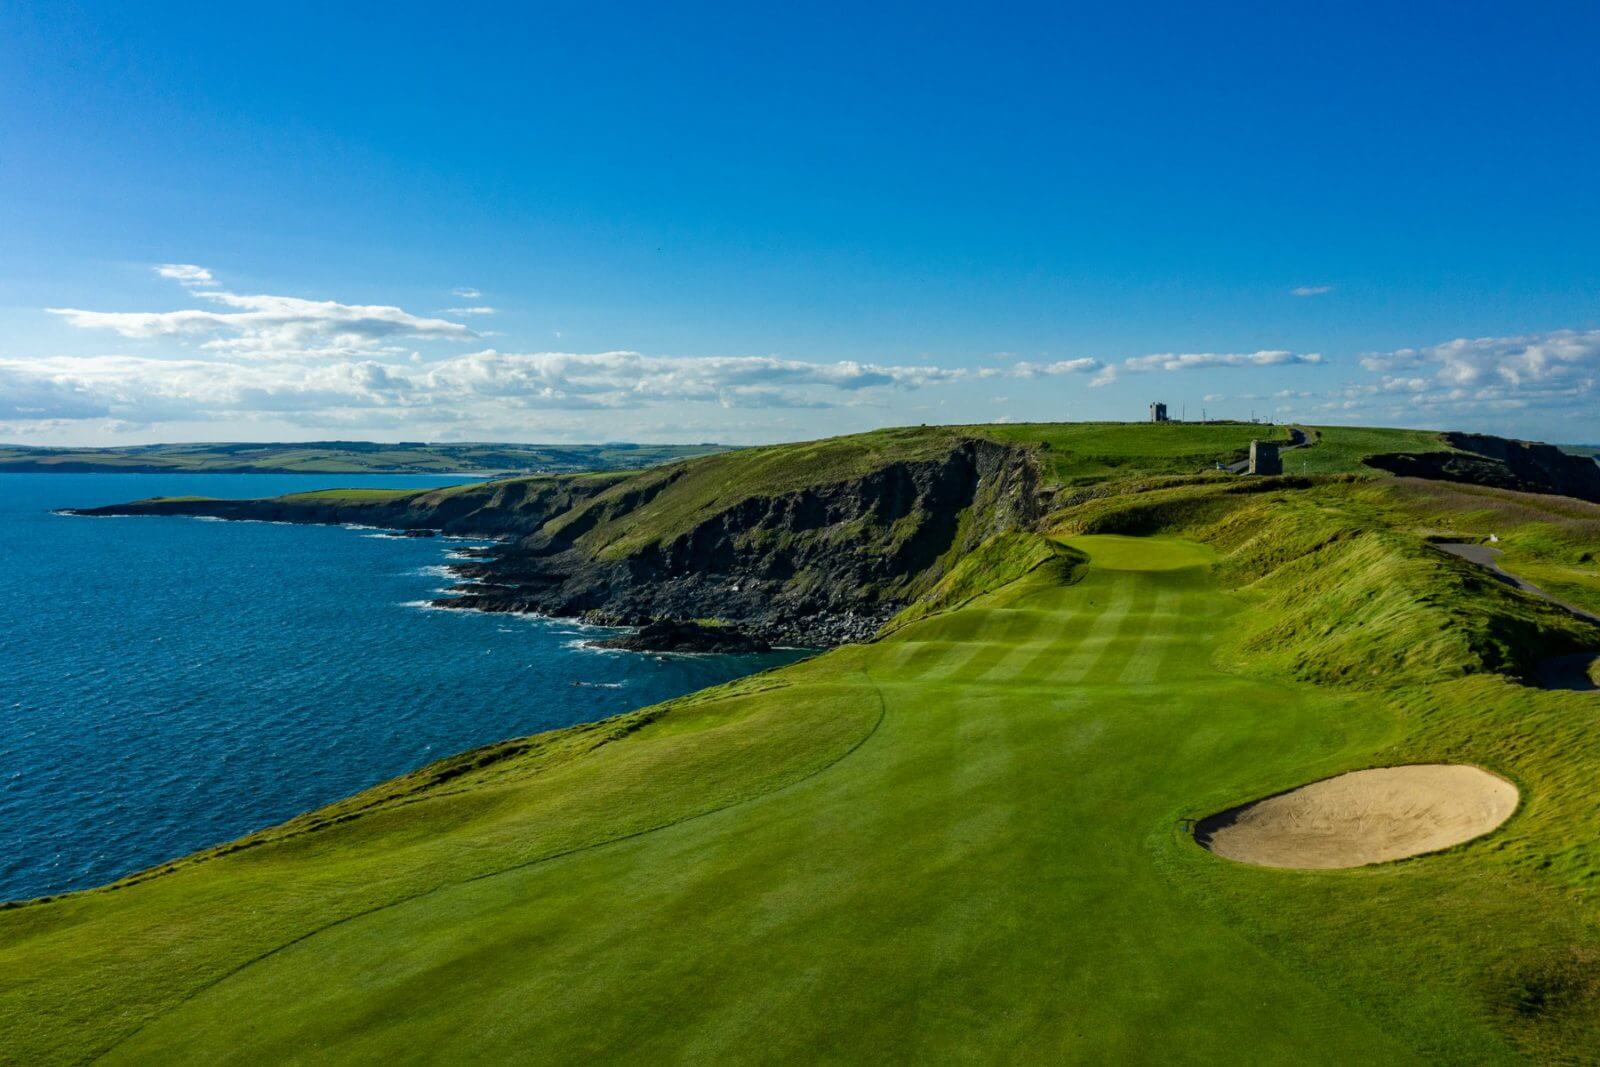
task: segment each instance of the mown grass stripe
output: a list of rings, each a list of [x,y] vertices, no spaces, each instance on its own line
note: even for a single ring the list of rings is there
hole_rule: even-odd
[[[1143,621],[1143,631],[1117,679],[1120,684],[1150,684],[1156,681],[1161,668],[1166,662],[1174,640],[1175,609],[1180,599],[1179,593],[1169,585],[1163,583],[1157,592],[1153,608]]]
[[[1101,667],[1109,658],[1113,667],[1122,659],[1118,652],[1118,643],[1127,627],[1141,625],[1154,598],[1153,590],[1147,580],[1118,582],[1116,597],[1072,655],[1050,678],[1054,684],[1078,685],[1087,681],[1100,682],[1104,672]]]
[[[973,683],[986,680],[997,663],[1019,646],[1040,639],[1041,635],[1048,633],[1052,624],[1052,616],[1037,610],[996,609],[987,613],[990,617],[985,626],[969,640],[965,652],[952,655],[948,664],[942,665],[933,678]]]
[[[1032,681],[1026,666],[1058,647],[1063,640],[1070,640],[1072,634],[1088,623],[1089,617],[1080,607],[1058,595],[1037,600],[1045,602],[1054,601],[1058,609],[1051,611],[1035,605],[1027,614],[1028,625],[1026,630],[1017,633],[1009,643],[993,647],[982,660],[982,670],[971,673],[970,680],[989,684]]]
[[[973,612],[975,625],[964,627],[941,663],[928,676],[927,681],[940,681],[954,678],[964,680],[969,677],[968,664],[989,649],[1005,646],[1017,630],[1021,621],[1015,617],[1015,613],[1004,610],[980,610]]]

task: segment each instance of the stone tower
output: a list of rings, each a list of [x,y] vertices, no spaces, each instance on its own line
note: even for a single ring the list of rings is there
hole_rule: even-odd
[[[1250,446],[1248,473],[1252,475],[1276,475],[1284,473],[1278,444],[1253,439]]]
[[[1167,406],[1161,402],[1152,402],[1150,405],[1150,422],[1168,422]]]

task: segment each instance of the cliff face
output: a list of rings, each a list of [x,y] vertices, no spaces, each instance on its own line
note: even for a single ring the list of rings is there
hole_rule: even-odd
[[[1479,485],[1530,492],[1568,496],[1600,503],[1600,466],[1588,458],[1570,455],[1551,445],[1473,434],[1452,432],[1441,435],[1446,443],[1459,452],[1395,453],[1368,457],[1366,464],[1399,475]]]
[[[910,457],[883,459],[847,476],[834,472],[793,491],[754,496],[730,482],[707,482],[702,469],[688,464],[636,474],[523,479],[418,493],[363,495],[358,491],[303,494],[267,500],[156,499],[83,512],[94,515],[182,515],[311,523],[344,523],[495,537],[504,543],[453,569],[469,581],[440,606],[578,617],[609,624],[642,625],[653,620],[717,619],[758,640],[820,646],[870,637],[885,620],[941,577],[964,554],[994,534],[1031,523],[1040,513],[1037,470],[1028,451],[978,439],[950,437],[948,444]],[[653,522],[649,539],[627,536]],[[661,524],[663,510],[685,516]]]
[[[564,524],[556,535],[540,532],[500,548],[485,563],[464,565],[461,573],[484,584],[467,587],[453,605],[493,611],[528,611],[633,626],[653,619],[715,617],[772,642],[826,645],[868,637],[891,615],[934,582],[964,553],[992,534],[1029,523],[1038,515],[1036,470],[1025,452],[970,439],[936,460],[889,463],[861,477],[778,495],[751,497],[719,511],[673,537],[609,559],[585,549],[581,536],[598,518]],[[608,511],[649,502],[611,500]]]

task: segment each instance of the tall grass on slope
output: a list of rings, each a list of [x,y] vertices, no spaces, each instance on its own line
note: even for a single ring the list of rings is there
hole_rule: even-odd
[[[1010,531],[988,539],[974,551],[966,555],[924,595],[890,620],[879,636],[885,636],[911,623],[941,612],[958,609],[981,596],[1010,584],[1038,570],[1051,567],[1057,581],[1065,585],[1088,559],[1083,553],[1050,538],[1030,531]]]
[[[1546,658],[1600,645],[1600,632],[1552,605],[1511,589],[1473,565],[1442,553],[1416,533],[1396,526],[1392,515],[1369,506],[1358,493],[1363,483],[1346,479],[1283,479],[1248,482],[1190,484],[1089,503],[1057,517],[1057,529],[1092,533],[1179,534],[1209,543],[1219,550],[1218,572],[1224,583],[1251,601],[1255,610],[1234,631],[1221,654],[1243,669],[1326,683],[1383,686],[1428,682],[1487,672],[1525,678]]]
[[[1427,537],[1447,537],[1468,541],[1486,541],[1492,536],[1504,553],[1503,566],[1539,586],[1552,595],[1600,615],[1600,505],[1567,497],[1522,493],[1503,489],[1405,478],[1371,483],[1360,492],[1360,499]]]

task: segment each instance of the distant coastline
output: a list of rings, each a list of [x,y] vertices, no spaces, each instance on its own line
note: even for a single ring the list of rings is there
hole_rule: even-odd
[[[181,473],[236,474],[339,474],[433,475],[481,478],[640,468],[727,450],[727,446],[711,443],[684,445],[613,443],[571,445],[486,443],[436,444],[417,442],[385,443],[349,441],[283,443],[218,443],[162,444],[103,448],[0,445],[0,473],[61,474],[158,474]]]

